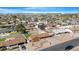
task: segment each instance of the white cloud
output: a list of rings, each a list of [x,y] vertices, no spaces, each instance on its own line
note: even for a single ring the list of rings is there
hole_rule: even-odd
[[[44,7],[29,7],[24,9],[28,10],[46,10],[48,8]]]
[[[39,10],[43,10],[47,8],[35,7],[27,7],[29,8],[24,8],[24,10],[18,10],[20,9],[16,10],[18,9],[12,9],[0,8],[0,13],[49,13],[47,12],[37,11]]]
[[[29,7],[24,9],[28,10],[27,9],[29,10],[30,9],[38,9],[35,7]]]
[[[55,12],[57,11],[22,11],[22,13],[59,13],[63,14],[70,13],[70,14],[79,13],[77,12],[72,12],[71,10],[71,12],[59,11]]]
[[[7,8],[9,9],[4,8],[0,8],[0,13],[63,13],[61,14],[68,13],[76,13],[78,12],[68,11],[64,12],[66,11],[37,11],[40,9],[41,10],[42,9],[46,9],[46,7],[43,8],[39,7],[28,7],[30,8],[26,8],[22,10],[21,8],[21,10],[17,9],[13,9],[9,8],[11,9]],[[27,11],[27,9],[28,9],[28,10]]]

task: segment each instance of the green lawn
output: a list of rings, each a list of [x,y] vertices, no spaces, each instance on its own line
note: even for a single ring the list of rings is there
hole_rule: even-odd
[[[15,32],[12,33],[10,33],[9,37],[13,37],[14,38],[19,34],[21,33]]]
[[[16,38],[17,36],[18,35],[22,33],[15,32],[11,32],[13,33],[9,33],[11,34],[5,38],[0,38],[0,41],[4,41],[8,38]],[[25,34],[23,35],[27,38],[26,39],[30,37],[32,35],[30,34]]]
[[[5,41],[7,39],[5,38],[0,38],[0,41]]]

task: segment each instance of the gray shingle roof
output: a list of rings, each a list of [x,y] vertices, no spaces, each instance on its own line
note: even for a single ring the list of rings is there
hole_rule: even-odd
[[[5,28],[6,29],[0,29],[0,33],[2,33],[14,31],[14,29],[10,28],[9,29]]]

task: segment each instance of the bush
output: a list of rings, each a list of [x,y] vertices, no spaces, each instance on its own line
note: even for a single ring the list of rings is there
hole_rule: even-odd
[[[25,34],[25,37],[28,38],[32,35],[30,34]]]

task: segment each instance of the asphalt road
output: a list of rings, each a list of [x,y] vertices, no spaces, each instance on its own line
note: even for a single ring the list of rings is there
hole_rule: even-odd
[[[73,39],[69,41],[59,44],[55,45],[45,49],[39,50],[42,51],[65,51],[65,48],[70,45],[73,45],[74,47],[79,46],[79,38],[74,38],[76,39]]]

